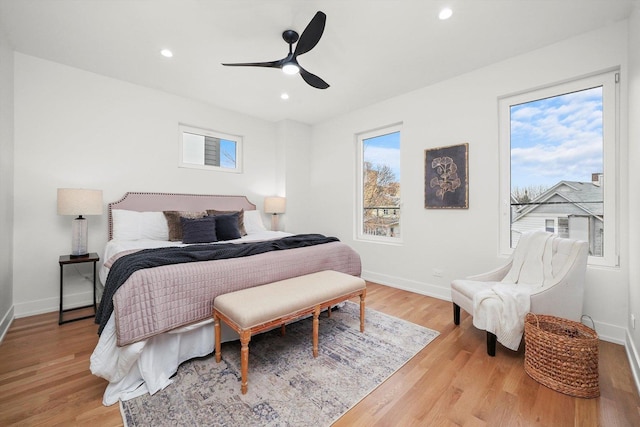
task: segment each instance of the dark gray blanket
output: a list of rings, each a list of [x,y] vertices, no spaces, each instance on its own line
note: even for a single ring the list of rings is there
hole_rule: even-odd
[[[142,269],[174,264],[225,259],[249,256],[274,251],[298,248],[339,241],[336,237],[328,237],[318,234],[300,234],[279,239],[265,241],[241,243],[232,243],[209,245],[194,245],[182,247],[174,247],[146,249],[121,257],[112,264],[106,281],[103,295],[94,320],[100,325],[98,335],[102,332],[113,310],[113,296],[120,286],[135,272]]]

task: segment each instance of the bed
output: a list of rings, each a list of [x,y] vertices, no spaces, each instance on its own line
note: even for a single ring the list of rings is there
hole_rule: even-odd
[[[360,257],[352,248],[338,241],[319,242],[310,246],[295,247],[236,258],[209,260],[157,266],[134,271],[112,294],[108,292],[118,269],[123,262],[153,248],[168,248],[168,252],[225,247],[234,248],[259,246],[274,246],[297,239],[300,235],[266,230],[256,206],[243,196],[227,196],[129,192],[121,199],[108,205],[109,240],[104,249],[99,277],[105,288],[104,300],[113,302],[113,312],[100,312],[103,323],[99,340],[90,360],[92,373],[109,381],[103,397],[103,404],[109,405],[147,393],[154,393],[169,385],[180,363],[192,358],[208,355],[213,351],[214,335],[211,316],[215,295],[329,269],[359,276],[361,271]],[[204,245],[201,241],[196,245],[183,243],[198,238],[198,228],[186,228],[193,223],[202,223],[203,211],[216,216],[218,224],[232,216],[240,234],[239,238]],[[185,226],[183,240],[177,240],[169,215],[164,212],[181,212],[180,216],[195,217],[179,221]],[[222,341],[238,339],[236,332],[225,328],[222,332]]]

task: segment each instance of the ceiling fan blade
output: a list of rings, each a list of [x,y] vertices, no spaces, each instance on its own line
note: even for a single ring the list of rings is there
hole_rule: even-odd
[[[300,74],[303,79],[310,85],[316,88],[321,89],[327,89],[330,85],[323,80],[319,77],[307,71],[304,68],[300,67]]]
[[[315,47],[319,41],[324,31],[326,20],[326,15],[319,10],[307,26],[300,37],[294,52],[294,57],[301,55],[309,51]]]
[[[283,62],[282,58],[281,60],[266,62],[241,63],[222,63],[222,65],[227,66],[250,66],[261,67],[280,68]]]

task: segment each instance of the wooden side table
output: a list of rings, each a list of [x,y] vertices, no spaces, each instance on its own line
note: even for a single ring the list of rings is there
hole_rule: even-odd
[[[85,256],[73,257],[69,255],[62,255],[59,257],[60,273],[60,297],[59,320],[59,325],[78,320],[94,317],[97,311],[96,296],[96,264],[100,259],[97,253],[91,253]],[[63,309],[63,269],[64,265],[85,263],[92,262],[93,264],[93,304],[69,309]],[[63,320],[63,313],[87,308],[94,307],[94,312],[93,314],[66,320]]]

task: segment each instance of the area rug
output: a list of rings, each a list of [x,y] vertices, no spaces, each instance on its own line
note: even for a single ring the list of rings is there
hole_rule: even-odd
[[[249,347],[248,393],[243,396],[240,391],[240,346],[238,341],[222,343],[222,362],[216,363],[213,355],[188,361],[180,366],[170,386],[152,396],[146,395],[120,403],[125,426],[269,426],[329,426],[389,377],[435,338],[439,333],[421,326],[366,308],[365,333],[359,331],[359,304],[348,302],[343,306],[333,311],[329,319],[324,312],[320,318],[318,358],[312,356],[312,322],[310,317],[286,326],[286,335],[280,336],[280,328],[252,337]]]

